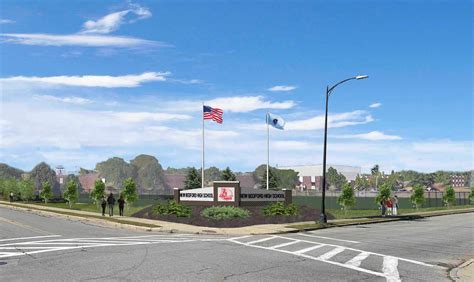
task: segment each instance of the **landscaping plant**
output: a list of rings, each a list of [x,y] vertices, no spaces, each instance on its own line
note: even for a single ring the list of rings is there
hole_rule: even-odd
[[[175,215],[178,217],[190,217],[192,213],[192,211],[190,207],[180,204],[176,203],[176,201],[172,200],[167,203],[161,203],[157,204],[152,208],[152,212],[153,214],[164,215]]]
[[[342,206],[345,213],[346,214],[348,213],[347,212],[351,207],[355,206],[356,200],[353,189],[349,183],[344,183],[341,195],[337,198],[337,203]]]
[[[299,212],[298,207],[294,204],[285,205],[285,203],[283,202],[278,202],[270,204],[262,209],[264,215],[269,216],[281,215],[288,216],[295,216],[299,214]]]
[[[138,193],[136,187],[136,185],[132,178],[127,178],[123,183],[124,190],[122,192],[125,199],[126,203],[128,203],[127,208],[135,202],[138,198]]]
[[[105,190],[105,183],[103,183],[101,179],[97,179],[94,184],[94,187],[90,194],[91,199],[92,199],[95,204],[99,205],[100,202],[102,197],[104,196]]]
[[[40,196],[44,201],[46,204],[50,198],[51,199],[53,196],[51,185],[48,181],[42,183],[42,188],[40,194]]]
[[[212,219],[219,220],[224,220],[234,218],[246,218],[250,216],[250,212],[247,210],[239,207],[227,206],[213,206],[205,209],[201,212],[201,216]]]
[[[64,197],[68,202],[69,208],[71,208],[73,204],[77,202],[78,196],[78,186],[76,182],[72,179],[70,179],[67,184],[66,190],[64,193]]]
[[[455,192],[452,186],[448,186],[445,191],[445,192],[443,196],[443,201],[448,208],[455,203],[456,199],[455,196]]]
[[[412,195],[410,196],[410,200],[415,206],[417,210],[423,204],[425,200],[424,195],[424,190],[422,185],[418,184],[413,187]]]

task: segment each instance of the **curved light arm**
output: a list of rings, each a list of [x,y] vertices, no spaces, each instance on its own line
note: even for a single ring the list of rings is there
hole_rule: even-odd
[[[364,79],[369,77],[366,75],[359,75],[354,77],[348,78],[337,83],[331,87],[327,90],[328,95],[329,97],[333,89],[337,87],[339,85],[350,80],[357,79],[355,80],[359,80]]]

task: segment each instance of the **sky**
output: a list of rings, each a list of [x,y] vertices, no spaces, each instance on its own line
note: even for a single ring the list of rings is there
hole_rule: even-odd
[[[328,164],[360,166],[365,173],[378,163],[382,171],[415,170],[425,172],[440,170],[468,170],[474,168],[473,98],[472,1],[83,1],[23,1],[3,0],[0,4],[0,161],[25,170],[43,161],[53,166],[62,165],[72,172],[80,167],[94,168],[96,163],[115,156],[129,161],[141,153],[156,156],[164,167],[201,167],[202,103],[224,110],[223,124],[205,121],[206,166],[229,167],[237,171],[251,171],[266,161],[266,136],[265,116],[267,112],[279,115],[286,121],[285,130],[270,128],[270,166],[322,164],[326,87],[356,75],[369,75],[369,79],[348,81],[335,89],[329,99]]]

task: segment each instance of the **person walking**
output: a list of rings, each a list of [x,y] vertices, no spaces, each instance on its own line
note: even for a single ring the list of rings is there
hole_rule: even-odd
[[[393,215],[396,216],[398,215],[398,211],[399,205],[398,197],[396,194],[393,199]]]
[[[124,197],[123,195],[120,195],[120,197],[118,201],[119,207],[119,214],[120,216],[124,216],[124,214],[123,214],[125,202]]]
[[[10,202],[13,202],[14,196],[13,192],[12,191],[9,195]]]
[[[103,195],[101,199],[102,215],[103,216],[105,216],[105,212],[107,204],[107,201],[104,195]]]
[[[113,210],[115,203],[116,200],[115,199],[112,192],[111,194],[110,192],[110,194],[107,199],[107,203],[109,208],[109,216],[113,216]]]
[[[385,201],[383,198],[380,202],[381,208],[382,217],[385,217],[386,210]]]
[[[392,211],[393,205],[391,198],[388,198],[386,202],[387,210],[387,215],[391,216],[392,215]]]

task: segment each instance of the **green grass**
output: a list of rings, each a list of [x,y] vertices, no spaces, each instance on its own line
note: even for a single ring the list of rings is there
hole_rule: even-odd
[[[91,203],[77,203],[72,206],[73,207],[71,209],[67,203],[31,203],[33,204],[41,206],[60,208],[79,211],[95,212],[96,213],[101,214],[101,207]],[[124,212],[125,216],[130,216],[135,213],[151,205],[134,205],[129,207],[125,206]],[[114,214],[118,215],[119,211],[118,209],[118,205],[115,205],[114,210]],[[108,208],[106,208],[106,213],[108,213]]]
[[[337,209],[328,209],[327,212],[334,216],[335,219],[346,219],[366,217],[373,216],[380,216],[382,211],[378,210],[349,210],[346,214],[343,210]],[[445,207],[439,207],[421,208],[417,210],[415,209],[398,209],[398,215],[402,215],[411,213],[424,212],[441,211],[454,210],[468,208],[474,208],[474,205],[463,205],[461,206],[453,206],[449,208]]]

